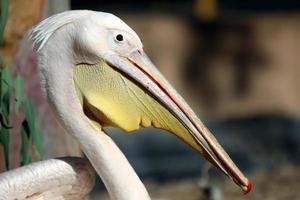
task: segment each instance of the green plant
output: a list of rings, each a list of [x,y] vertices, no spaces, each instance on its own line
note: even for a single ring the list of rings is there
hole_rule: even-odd
[[[0,5],[1,5],[0,9],[1,13],[0,14],[1,18],[0,19],[0,46],[3,42],[3,36],[7,21],[8,15],[8,9],[9,1],[7,0],[1,0],[1,4]]]
[[[22,122],[19,126],[19,130],[21,139],[20,164],[21,166],[27,164],[31,162],[31,156],[30,149],[34,149],[35,156],[41,159],[43,152],[43,147],[42,143],[41,132],[36,124],[35,109],[31,100],[27,97],[23,95],[23,88],[24,82],[20,75],[17,75],[14,80],[11,75],[10,69],[5,66],[3,57],[4,56],[0,55],[0,68],[1,66],[0,82],[0,146],[2,146],[4,154],[5,165],[8,170],[10,166],[10,133],[12,128],[11,124],[12,120],[12,115],[11,111],[14,110],[15,116],[19,119],[21,115],[20,110],[22,110],[24,114]],[[1,5],[0,12],[1,10],[0,29],[0,44],[4,43],[3,42],[3,36],[5,28],[8,15],[8,0],[1,0]],[[34,148],[29,148],[32,146]],[[14,101],[10,100],[14,99]]]
[[[14,105],[14,111],[16,116],[21,117],[20,110],[23,110],[25,116],[21,123],[19,128],[20,132],[21,140],[22,141],[20,155],[20,166],[25,165],[31,162],[30,145],[33,147],[35,154],[39,159],[42,157],[43,151],[41,132],[36,124],[35,109],[31,100],[27,97],[23,95],[23,81],[19,74],[13,81],[11,75],[9,68],[3,68],[1,71],[1,76],[0,107],[0,120],[1,124],[0,131],[0,144],[2,145],[5,159],[6,168],[9,169],[10,163],[10,154],[9,147],[10,141],[11,121],[12,115],[11,110]],[[15,101],[11,101],[12,98]]]

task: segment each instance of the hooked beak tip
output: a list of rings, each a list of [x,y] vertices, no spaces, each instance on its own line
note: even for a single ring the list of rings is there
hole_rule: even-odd
[[[244,192],[244,196],[245,195],[251,191],[252,185],[252,181],[251,183],[250,179],[247,179],[247,185],[243,187]]]

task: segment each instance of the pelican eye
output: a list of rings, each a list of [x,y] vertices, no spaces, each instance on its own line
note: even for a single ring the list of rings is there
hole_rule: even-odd
[[[116,40],[119,41],[123,41],[124,37],[123,39],[123,35],[119,34],[116,36]]]

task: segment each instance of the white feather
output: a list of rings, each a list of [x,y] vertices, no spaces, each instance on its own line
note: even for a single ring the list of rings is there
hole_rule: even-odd
[[[75,20],[80,18],[92,12],[87,10],[82,10],[80,11],[70,11],[57,14],[50,17],[44,20],[30,30],[29,35],[30,39],[32,40],[37,51],[40,51],[55,31],[66,25],[75,21]]]
[[[81,200],[90,192],[94,185],[94,171],[89,162],[85,159],[72,157],[70,158],[60,158],[47,160],[38,162],[19,168],[0,174],[0,200],[19,199],[74,199]]]

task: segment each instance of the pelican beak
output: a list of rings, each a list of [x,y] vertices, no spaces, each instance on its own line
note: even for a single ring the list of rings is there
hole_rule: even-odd
[[[137,83],[146,90],[148,91],[162,104],[186,127],[193,138],[204,151],[205,152],[199,152],[208,159],[213,164],[227,175],[232,178],[235,183],[241,187],[245,194],[251,190],[251,182],[240,171],[207,128],[203,124],[200,120],[184,100],[166,80],[152,63],[143,50],[137,50],[126,56],[122,56],[115,54],[108,54],[104,56],[104,60],[117,70]]]

